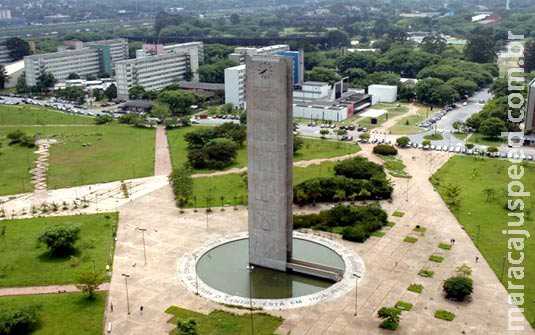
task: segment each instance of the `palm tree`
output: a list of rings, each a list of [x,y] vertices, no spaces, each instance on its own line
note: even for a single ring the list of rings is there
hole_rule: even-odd
[[[206,197],[205,195],[206,206],[207,204],[207,211],[210,212],[211,210],[211,203],[212,199],[211,195],[207,195]]]
[[[224,198],[226,198],[222,195],[221,197],[220,195],[221,205],[221,211],[224,211]]]
[[[194,204],[194,212],[197,212],[197,198],[194,194],[193,198]]]
[[[237,196],[234,196],[234,210],[237,210]]]

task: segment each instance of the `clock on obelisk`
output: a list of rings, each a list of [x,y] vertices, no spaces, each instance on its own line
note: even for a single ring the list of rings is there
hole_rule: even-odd
[[[293,133],[292,104],[293,62],[291,58],[271,56],[254,56],[248,58],[246,62],[247,137],[248,173],[248,218],[249,240],[249,262],[254,265],[285,271],[292,256],[292,197]]]

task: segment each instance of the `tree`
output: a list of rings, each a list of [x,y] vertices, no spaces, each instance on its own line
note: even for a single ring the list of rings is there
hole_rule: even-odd
[[[143,87],[139,85],[133,85],[128,91],[129,99],[134,100],[141,99],[145,91],[144,87]]]
[[[384,320],[382,324],[379,326],[382,328],[393,330],[397,329],[399,325],[400,320],[401,316],[401,310],[397,308],[393,307],[382,307],[378,312],[378,317]]]
[[[100,273],[92,270],[90,271],[85,271],[78,274],[76,278],[76,287],[81,291],[88,294],[88,299],[94,299],[94,292],[98,289],[99,285],[100,285],[106,281],[106,277]]]
[[[6,46],[9,51],[9,55],[12,60],[15,61],[21,60],[24,56],[30,55],[31,51],[30,46],[28,42],[18,37],[13,37],[6,40],[5,43]]]
[[[191,106],[202,103],[203,99],[204,98],[192,92],[179,91],[173,90],[175,91],[166,90],[161,93],[158,97],[158,102],[167,104],[172,115],[176,116],[181,115],[187,115],[191,113]]]
[[[18,78],[16,86],[16,92],[19,93],[25,93],[29,92],[29,88],[27,84],[26,79],[24,75],[22,75]]]
[[[76,73],[72,72],[74,73],[70,73],[67,78],[67,80],[80,79],[80,76]]]
[[[202,82],[217,83],[224,83],[224,71],[226,68],[236,66],[237,64],[227,58],[223,58],[225,59],[220,59],[215,62],[210,64],[205,64],[198,67],[198,73]]]
[[[6,71],[5,67],[2,65],[0,65],[0,89],[4,89],[5,88],[5,84],[9,79],[9,78]]]
[[[173,192],[177,201],[177,206],[182,207],[188,201],[191,196],[193,192],[193,188],[192,171],[190,165],[185,165],[182,167],[173,169],[173,170],[169,177],[170,182],[172,186]],[[178,201],[179,197],[183,200],[180,202]]]
[[[506,132],[508,130],[507,129],[504,122],[500,119],[496,117],[492,117],[490,118],[482,121],[478,130],[482,135],[492,138],[496,138],[500,136],[502,132]]]
[[[229,18],[231,23],[234,25],[238,25],[239,24],[241,20],[240,21],[240,16],[238,14],[234,13],[232,14],[231,14]]]
[[[220,169],[230,165],[237,155],[238,145],[232,141],[228,139],[224,138],[217,138],[210,141],[204,146],[203,151],[205,152],[207,159],[206,163],[208,167],[213,168]]]
[[[457,132],[461,131],[464,126],[464,122],[459,120],[458,120],[454,122],[453,122],[452,126],[455,131]]]
[[[446,294],[446,298],[458,301],[463,301],[467,297],[473,292],[473,280],[465,276],[454,276],[456,277],[451,277],[446,280],[443,285],[443,289]]]
[[[112,84],[108,86],[104,92],[105,96],[107,97],[108,101],[112,101],[113,99],[117,98],[117,88],[115,84]]]
[[[456,268],[456,272],[458,276],[468,277],[472,274],[472,270],[470,266],[465,263],[464,263]]]
[[[460,95],[451,85],[447,84],[443,84],[438,86],[433,87],[430,92],[430,102],[439,104],[443,105],[443,106],[454,102],[460,100]]]
[[[6,304],[1,306],[0,307],[0,334],[5,335],[28,334],[37,326],[40,320],[39,313],[43,306],[37,304],[17,305],[15,306]]]
[[[305,73],[305,77],[307,81],[312,81],[327,82],[332,85],[336,81],[340,80],[340,76],[333,70],[321,67],[315,67],[310,71]]]
[[[351,45],[350,44],[350,36],[345,31],[336,29],[337,30],[331,30],[327,32],[326,37],[328,41],[328,47],[330,48],[334,48]]]
[[[494,51],[494,43],[491,36],[483,35],[479,34],[468,37],[466,45],[464,51],[465,58],[469,61],[480,63],[493,63],[496,58],[496,54]]]
[[[161,121],[163,121],[171,116],[171,114],[170,109],[168,104],[161,102],[156,102],[153,106],[151,110],[151,115],[156,118],[157,118]]]
[[[420,45],[420,48],[424,51],[429,53],[441,55],[445,50],[447,46],[447,41],[442,36],[438,35],[432,35],[428,36],[425,36]]]
[[[44,72],[38,77],[37,82],[37,88],[42,91],[47,91],[49,88],[54,86],[54,85],[57,81],[51,72]]]
[[[409,102],[413,100],[416,94],[415,91],[415,81],[411,80],[407,80],[401,84],[401,86],[398,91],[398,96],[399,100],[405,101]]]
[[[424,103],[431,103],[431,97],[432,89],[437,86],[444,84],[443,80],[436,78],[426,78],[418,81],[418,82],[415,86],[415,90],[416,98],[420,101]]]
[[[190,68],[189,68],[184,72],[183,76],[183,80],[186,81],[191,81],[193,79],[194,75]]]
[[[458,92],[460,96],[471,96],[478,88],[478,84],[471,80],[463,78],[464,77],[455,77],[448,80],[447,84],[451,86]]]
[[[401,147],[403,148],[407,146],[410,141],[410,139],[406,136],[401,136],[403,137],[398,137],[396,140],[396,144]]]
[[[74,246],[75,242],[80,239],[80,231],[79,227],[73,226],[68,227],[66,226],[55,226],[48,229],[38,237],[38,243],[44,243],[53,255],[58,256],[66,255],[70,253],[75,249]]]
[[[297,136],[293,136],[293,154],[295,155],[304,145],[304,141],[301,137]]]
[[[178,326],[179,335],[196,335],[198,334],[196,321],[192,319],[187,319],[185,320],[178,320],[177,326]]]

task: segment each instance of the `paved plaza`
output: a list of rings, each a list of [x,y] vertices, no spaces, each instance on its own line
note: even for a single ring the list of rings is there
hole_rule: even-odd
[[[277,332],[281,334],[381,334],[390,332],[378,328],[377,310],[384,306],[393,306],[399,299],[415,304],[412,311],[404,313],[397,334],[505,334],[507,329],[507,293],[494,274],[428,180],[430,175],[447,160],[449,153],[402,150],[400,154],[413,178],[407,183],[406,179],[394,179],[395,186],[394,199],[391,203],[386,201],[381,204],[389,214],[396,210],[406,212],[402,218],[391,218],[397,224],[381,238],[373,237],[361,244],[344,241],[327,233],[324,237],[339,239],[338,242],[360,255],[366,265],[366,273],[358,288],[358,316],[354,317],[355,289],[339,298],[315,306],[269,313],[282,316],[285,320]],[[235,212],[230,206],[223,211],[216,208],[208,216],[203,210],[195,213],[191,209],[181,214],[175,206],[170,186],[164,186],[119,207],[120,217],[118,236],[109,300],[114,306],[114,313],[107,312],[107,322],[112,322],[113,334],[165,334],[174,326],[166,323],[170,316],[163,311],[173,305],[205,313],[218,309],[230,310],[235,313],[246,313],[246,310],[230,309],[197,296],[183,285],[177,273],[177,268],[182,255],[216,238],[247,230],[247,209],[241,208]],[[475,289],[471,302],[460,304],[443,299],[442,281],[454,274],[454,268],[465,262],[472,267]],[[402,241],[417,224],[426,227],[428,231],[414,245]],[[451,322],[434,319],[434,312],[439,309],[455,312],[456,318]],[[456,239],[455,245],[449,252],[438,248],[439,242],[448,242],[452,238]],[[421,294],[406,291],[411,283],[420,283],[425,287]],[[435,271],[434,278],[423,278],[416,274],[425,267]],[[127,313],[125,278],[121,274],[128,274],[128,289],[131,314]],[[144,264],[142,233],[135,228],[146,228],[145,237],[147,264]],[[427,260],[431,254],[445,256],[445,261],[439,264]],[[372,146],[365,146],[360,154],[376,161],[370,153]],[[320,208],[293,209],[297,212],[316,212]],[[529,324],[524,320],[525,334],[533,334]],[[144,307],[143,316],[139,312],[140,305]],[[481,260],[476,265],[475,258],[479,255]]]

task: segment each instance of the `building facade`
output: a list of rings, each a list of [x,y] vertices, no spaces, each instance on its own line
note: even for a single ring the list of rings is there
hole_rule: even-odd
[[[101,63],[104,63],[101,58],[107,56],[102,54],[99,50],[90,48],[84,48],[77,50],[71,50],[59,52],[44,54],[33,55],[24,57],[26,79],[28,86],[35,86],[40,76],[45,73],[50,73],[59,81],[65,81],[70,73],[75,73],[82,77],[90,75],[95,77],[107,69],[101,67]],[[111,63],[110,59],[105,63]]]
[[[161,55],[172,53],[183,54],[188,54],[190,59],[190,64],[193,75],[192,81],[199,81],[198,68],[200,63],[203,59],[204,55],[204,46],[203,42],[187,42],[189,43],[174,44],[170,45],[156,44],[144,44],[142,49],[136,50],[136,58],[141,58],[150,56]]]
[[[10,54],[10,50],[4,45],[0,45],[0,64],[2,65],[7,64],[12,62],[12,59],[9,54]]]
[[[60,82],[65,81],[70,73],[75,73],[81,77],[92,76],[96,76],[104,74],[112,75],[115,63],[123,60],[128,59],[128,42],[126,39],[119,38],[115,39],[87,42],[85,43],[77,40],[65,41],[63,45],[57,48],[59,52],[33,55],[24,57],[26,77],[27,84],[30,86],[35,86],[39,77],[45,72],[50,73]]]
[[[246,109],[245,81],[246,75],[246,65],[245,64],[225,69],[224,76],[225,74],[225,103],[232,104],[235,108]]]
[[[289,45],[274,45],[260,48],[248,47],[239,47],[235,48],[234,53],[229,54],[228,58],[238,64],[245,64],[246,58],[248,56],[269,56],[276,55],[281,52],[287,51],[291,50],[290,49]]]
[[[139,85],[145,88],[145,90],[160,90],[171,84],[186,80],[185,76],[192,71],[190,56],[188,53],[170,53],[167,54],[151,56],[121,61],[116,63],[116,78],[118,98],[123,99],[128,98],[128,90],[135,85]]]

